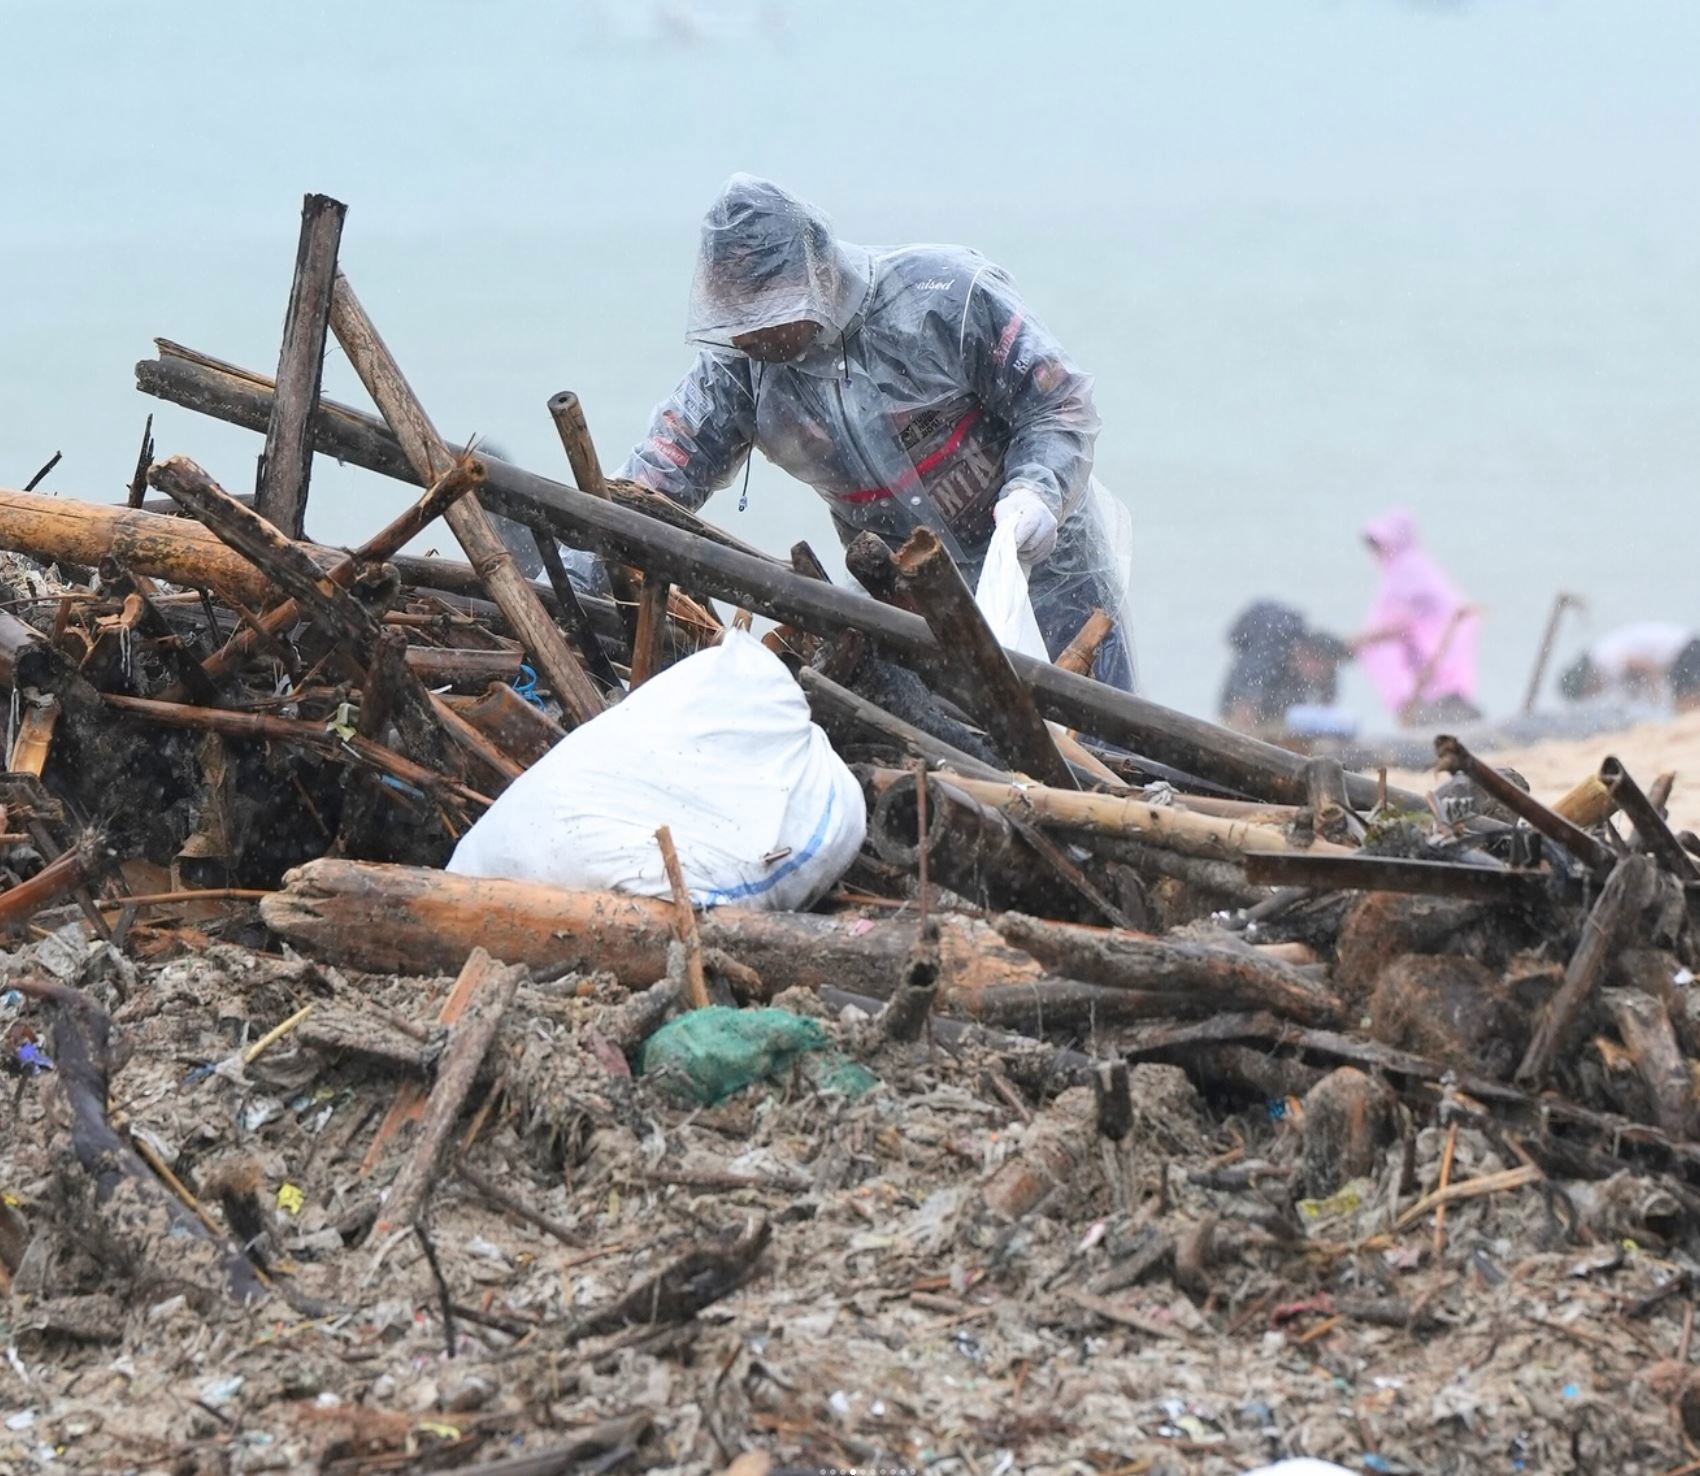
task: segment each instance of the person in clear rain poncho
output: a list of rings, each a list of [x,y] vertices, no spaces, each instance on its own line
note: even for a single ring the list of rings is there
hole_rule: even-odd
[[[970,248],[928,245],[872,250],[836,240],[823,213],[764,179],[735,174],[707,215],[690,298],[687,339],[701,348],[696,363],[664,403],[619,474],[695,509],[744,467],[752,447],[824,498],[843,542],[868,529],[895,547],[923,523],[937,532],[973,586],[996,525],[1011,523],[1045,645],[1056,656],[1097,606],[1116,616],[1116,628],[1098,652],[1094,676],[1132,690],[1131,632],[1126,623],[1128,516],[1091,478],[1097,417],[1090,382],[1024,304],[1006,273]]]

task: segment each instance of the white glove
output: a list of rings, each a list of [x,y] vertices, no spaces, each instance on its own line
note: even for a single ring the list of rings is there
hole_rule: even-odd
[[[999,529],[1007,526],[1011,528],[1019,557],[1024,565],[1031,566],[1041,563],[1051,555],[1057,542],[1058,520],[1048,504],[1035,489],[1025,484],[1015,484],[1001,496],[994,510],[994,522]]]

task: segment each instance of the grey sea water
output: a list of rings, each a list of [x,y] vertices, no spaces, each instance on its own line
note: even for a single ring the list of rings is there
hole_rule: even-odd
[[[1193,711],[1212,708],[1231,615],[1253,596],[1283,596],[1342,632],[1360,618],[1374,583],[1356,528],[1392,501],[1413,507],[1438,554],[1484,608],[1484,699],[1501,712],[1517,702],[1552,592],[1569,587],[1592,602],[1567,644],[1626,618],[1695,620],[1700,436],[1699,9],[1683,0],[1511,0],[1419,5],[1391,0],[1059,0],[1055,3],[694,3],[131,4],[0,2],[8,115],[0,153],[0,485],[18,486],[57,448],[66,454],[47,485],[70,497],[117,498],[150,408],[161,453],[188,452],[232,487],[250,484],[258,438],[143,399],[130,372],[157,333],[268,371],[274,366],[303,191],[324,190],[350,203],[341,261],[445,433],[489,435],[540,471],[562,464],[543,401],[558,388],[580,390],[606,463],[617,463],[688,358],[680,339],[696,220],[727,173],[762,171],[824,205],[852,240],[961,240],[1010,268],[1032,304],[1098,379],[1101,478],[1130,506],[1138,533],[1135,604],[1145,691]],[[722,493],[708,514],[767,547],[834,542],[813,493],[758,463],[746,514]],[[319,463],[309,532],[354,541],[402,504],[392,483]],[[348,366],[332,360],[326,391],[358,400]],[[1352,679],[1346,695],[1377,726],[1368,688]],[[452,547],[440,526],[420,546]]]

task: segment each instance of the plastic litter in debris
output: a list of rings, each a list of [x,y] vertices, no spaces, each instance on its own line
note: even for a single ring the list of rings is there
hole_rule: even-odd
[[[278,1188],[276,1202],[279,1209],[291,1216],[298,1214],[305,1205],[306,1199],[304,1191],[295,1184],[286,1182]]]
[[[778,1008],[745,1010],[713,1006],[688,1012],[663,1025],[644,1044],[640,1056],[640,1074],[655,1081],[670,1094],[703,1105],[711,1105],[752,1084],[783,1073],[804,1053],[826,1049],[830,1040],[819,1022]]]
[[[511,685],[518,695],[540,710],[544,710],[545,704],[537,692],[538,676],[534,668],[526,663],[520,663],[519,674]]]

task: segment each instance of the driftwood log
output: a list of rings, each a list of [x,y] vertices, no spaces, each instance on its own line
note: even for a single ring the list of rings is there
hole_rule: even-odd
[[[1000,934],[1052,972],[1105,987],[1177,996],[1198,1010],[1266,1010],[1307,1025],[1324,1025],[1340,1017],[1340,999],[1290,966],[1259,955],[1242,946],[1167,941],[1124,932],[1071,925],[1010,913],[996,921]]]
[[[674,939],[674,909],[669,901],[607,892],[578,892],[531,883],[467,877],[424,869],[324,859],[289,872],[285,888],[261,902],[262,918],[274,932],[305,951],[345,965],[383,972],[457,972],[475,946],[484,946],[496,958],[541,970],[610,970],[627,988],[648,988],[666,973],[668,943]],[[835,987],[882,1000],[892,995],[919,940],[920,923],[908,917],[871,921],[856,917],[752,911],[723,907],[704,913],[699,926],[704,950],[721,950],[756,971],[770,995],[789,987]],[[974,1016],[986,989],[1046,984],[1046,970],[983,923],[954,916],[940,918],[941,1006]]]

